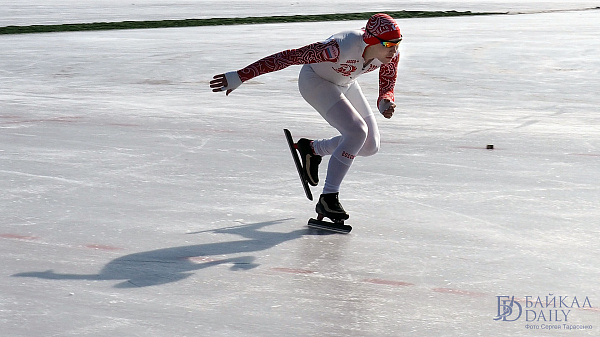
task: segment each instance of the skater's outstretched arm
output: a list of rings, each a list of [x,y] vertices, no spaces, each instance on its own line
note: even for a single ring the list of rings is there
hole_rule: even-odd
[[[243,83],[250,79],[263,74],[284,69],[292,65],[298,65],[325,62],[336,62],[339,54],[339,47],[337,41],[333,40],[322,42],[318,42],[296,49],[291,49],[274,54],[261,59],[237,71],[228,72],[224,74],[215,75],[210,83],[213,92],[225,91],[227,96]]]

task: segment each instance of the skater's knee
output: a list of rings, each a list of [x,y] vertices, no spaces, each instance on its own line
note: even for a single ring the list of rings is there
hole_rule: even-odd
[[[379,150],[379,142],[373,141],[367,141],[363,146],[361,150],[358,155],[361,156],[371,156],[376,154]]]
[[[374,155],[379,151],[380,145],[380,138],[379,133],[377,128],[372,128],[374,129],[370,129],[368,136],[363,145],[358,155],[361,156],[370,156]]]
[[[368,135],[368,128],[365,122],[363,121],[359,121],[354,124],[350,132],[349,138],[350,137],[354,139],[355,139],[358,144],[359,141],[362,145],[367,139]]]
[[[343,135],[342,133],[343,140],[338,149],[345,150],[341,154],[342,158],[337,158],[344,162],[351,161],[357,156],[363,147],[368,137],[368,129],[365,123],[355,123],[352,128],[347,129]]]

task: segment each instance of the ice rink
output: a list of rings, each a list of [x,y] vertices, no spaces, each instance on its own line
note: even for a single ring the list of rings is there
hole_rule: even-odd
[[[210,92],[208,84],[213,75],[239,69],[266,55],[325,39],[338,31],[364,27],[361,21],[81,32],[0,36],[0,337],[66,336],[352,336],[600,336],[600,94],[600,10],[597,1],[464,1],[376,2],[266,1],[141,1],[137,2],[97,1],[98,8],[80,1],[41,1],[36,5],[0,0],[0,26],[57,23],[263,15],[272,5],[274,15],[393,10],[455,10],[522,12],[526,14],[397,20],[404,36],[396,93],[397,113],[390,121],[378,116],[383,143],[377,156],[356,159],[339,195],[354,228],[348,236],[310,231],[305,223],[314,213],[314,203],[305,199],[281,129],[290,128],[296,137],[323,138],[337,134],[301,97],[297,90],[298,65],[253,79],[228,96]],[[358,81],[375,109],[377,74],[362,76]]]

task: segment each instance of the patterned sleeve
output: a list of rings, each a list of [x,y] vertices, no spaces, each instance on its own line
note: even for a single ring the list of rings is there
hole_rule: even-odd
[[[397,75],[397,71],[400,54],[398,53],[389,63],[381,66],[379,73],[379,96],[377,102],[378,107],[380,102],[382,99],[387,99],[394,102],[394,89],[396,81]]]
[[[314,43],[297,49],[292,49],[284,51],[268,56],[257,61],[238,71],[237,72],[242,82],[263,74],[280,70],[292,65],[297,65],[313,63],[328,62],[336,62],[339,55],[339,47],[336,40],[331,40],[327,41]]]

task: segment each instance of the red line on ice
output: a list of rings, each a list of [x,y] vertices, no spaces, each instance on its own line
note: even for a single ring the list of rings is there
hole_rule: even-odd
[[[100,250],[111,251],[122,250],[123,248],[105,245],[95,244],[89,244],[84,246],[87,248]]]
[[[299,274],[310,274],[314,273],[314,271],[301,269],[289,268],[271,268],[271,270],[288,273]]]
[[[477,292],[468,291],[456,289],[448,288],[435,288],[431,290],[438,293],[453,294],[472,297],[481,297],[486,296],[486,294]]]
[[[379,279],[366,279],[362,281],[368,283],[383,285],[400,286],[413,286],[414,284],[406,282],[400,281],[389,280]]]
[[[33,236],[29,236],[16,234],[8,233],[2,233],[4,234],[0,234],[1,239],[2,238],[9,239],[29,240],[34,240],[38,239],[37,237]]]

